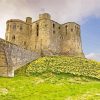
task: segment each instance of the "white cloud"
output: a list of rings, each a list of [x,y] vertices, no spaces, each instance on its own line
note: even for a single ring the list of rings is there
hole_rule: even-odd
[[[100,17],[100,0],[19,0],[21,1],[15,0],[0,0],[0,37],[2,37],[4,38],[5,29],[5,25],[6,21],[7,20],[11,18],[18,18],[23,19],[27,16],[31,16],[33,19],[34,20],[35,20],[40,12],[43,12],[42,8],[43,10],[44,8],[46,13],[47,12],[51,14],[52,15],[52,19],[53,19],[61,23],[64,23],[68,21],[75,21],[81,23],[85,22],[86,18],[92,15],[97,16],[95,17]]]
[[[100,62],[100,54],[91,53],[85,56],[85,57],[89,59],[95,60]]]

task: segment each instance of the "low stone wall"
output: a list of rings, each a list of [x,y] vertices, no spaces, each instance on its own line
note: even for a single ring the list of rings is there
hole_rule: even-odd
[[[4,76],[13,77],[14,75],[14,70],[15,70],[32,61],[33,60],[34,60],[40,57],[40,53],[39,55],[38,53],[27,50],[16,45],[8,42],[2,39],[0,39],[0,76]]]

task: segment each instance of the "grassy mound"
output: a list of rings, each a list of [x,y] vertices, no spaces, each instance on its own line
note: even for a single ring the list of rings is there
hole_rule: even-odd
[[[73,57],[56,56],[54,57],[44,57],[30,63],[22,67],[16,71],[16,76],[13,78],[6,78],[0,77],[0,100],[43,100],[100,100],[100,81],[97,80],[86,76],[90,76],[92,77],[99,78],[100,80],[100,63],[93,61],[81,58]]]
[[[83,77],[77,77],[73,75],[67,74],[57,74],[57,75],[50,73],[43,73],[41,77],[41,75],[37,76],[38,75],[28,76],[22,76],[18,75],[13,78],[4,78],[0,77],[0,100],[100,100],[100,81],[87,79]]]
[[[66,73],[64,74],[69,73],[75,75],[82,76],[86,76],[100,79],[100,63],[96,62],[97,61],[88,60],[84,58],[74,57],[73,57],[57,56],[52,56],[54,57],[45,57],[37,59],[37,60],[30,63],[24,66],[16,71],[17,74],[28,74],[26,75],[40,74],[50,72],[57,74],[62,73]]]

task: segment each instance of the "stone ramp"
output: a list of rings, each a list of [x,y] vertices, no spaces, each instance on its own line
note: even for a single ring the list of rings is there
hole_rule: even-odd
[[[40,54],[38,53],[27,50],[16,45],[6,41],[2,39],[0,39],[0,76],[11,77],[15,76],[14,75],[14,70],[15,70],[32,61],[40,57]]]

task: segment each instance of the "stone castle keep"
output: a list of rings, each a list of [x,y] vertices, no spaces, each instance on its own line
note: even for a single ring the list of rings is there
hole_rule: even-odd
[[[51,17],[48,13],[44,13],[39,15],[39,19],[37,21],[33,22],[32,23],[32,18],[28,17],[27,16],[26,21],[24,21],[17,19],[12,19],[8,20],[6,24],[7,24],[5,38],[5,40],[1,39],[0,40],[0,76],[6,76],[13,77],[14,75],[14,71],[19,68],[28,63],[42,56],[49,56],[60,55],[73,56],[84,57],[84,55],[82,49],[81,39],[80,32],[80,25],[74,22],[69,22],[64,24],[60,24],[52,20],[51,21]]]
[[[21,20],[16,19],[12,19],[7,21],[6,39],[6,40],[10,42],[25,48],[26,49],[36,52],[41,53],[42,56],[51,55],[71,55],[78,56],[82,57],[83,55],[81,43],[80,30],[80,25],[74,22],[69,22],[64,24],[60,24],[52,20],[51,21],[51,17],[48,13],[44,13],[39,15],[39,20],[32,22],[32,18],[28,17],[26,18],[26,22],[25,22]]]

